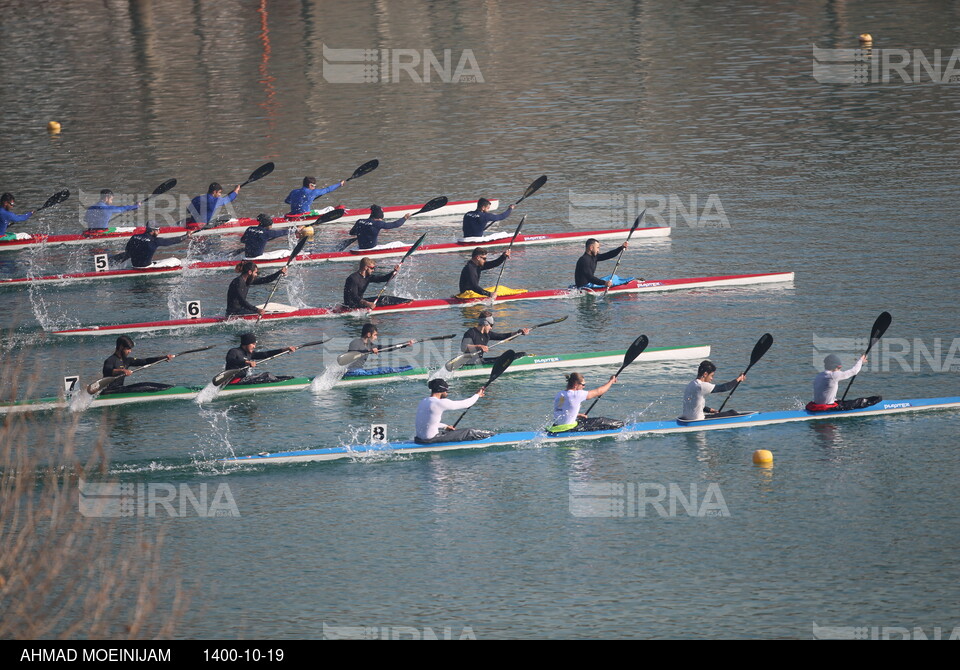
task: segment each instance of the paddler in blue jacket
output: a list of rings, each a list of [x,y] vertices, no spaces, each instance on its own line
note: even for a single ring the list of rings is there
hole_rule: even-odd
[[[507,218],[516,206],[512,204],[501,214],[490,214],[491,202],[485,198],[480,198],[477,202],[477,209],[464,215],[463,220],[463,238],[478,237],[482,237],[490,224]]]
[[[290,205],[291,209],[287,216],[298,215],[308,213],[312,208],[313,201],[317,198],[341,187],[347,182],[344,180],[321,189],[316,188],[317,179],[311,176],[306,176],[303,180],[303,184],[302,188],[292,190],[284,202]]]
[[[185,223],[189,226],[207,225],[220,207],[234,201],[242,187],[238,184],[228,196],[223,197],[223,187],[218,183],[214,182],[209,185],[208,192],[192,199],[187,211],[188,217]]]
[[[411,216],[410,212],[392,222],[385,222],[383,209],[375,204],[370,206],[370,217],[366,219],[361,219],[355,222],[349,234],[358,238],[358,242],[360,250],[366,250],[377,246],[379,234],[381,230],[395,229],[401,227]]]
[[[195,231],[189,231],[184,235],[172,238],[159,238],[160,226],[152,220],[147,222],[144,232],[132,236],[128,241],[125,248],[125,252],[116,259],[121,261],[130,258],[133,268],[145,268],[150,266],[153,261],[153,256],[158,248],[179,244],[188,239]]]
[[[138,209],[142,203],[138,201],[136,204],[127,206],[115,206],[112,204],[114,195],[112,191],[108,189],[103,189],[100,193],[100,201],[87,209],[84,218],[87,225],[87,232],[96,232],[108,230],[110,219],[120,213]]]
[[[288,233],[286,229],[276,230],[271,230],[273,223],[273,219],[267,215],[262,213],[257,216],[258,225],[246,228],[241,238],[241,242],[245,244],[244,254],[246,258],[257,258],[263,254],[267,243],[271,240],[283,237],[287,237]],[[302,230],[302,226],[297,226],[296,229],[298,233]]]
[[[0,236],[5,235],[10,224],[26,221],[34,214],[33,210],[22,215],[15,214],[12,209],[15,204],[15,197],[10,193],[3,193],[0,197]]]

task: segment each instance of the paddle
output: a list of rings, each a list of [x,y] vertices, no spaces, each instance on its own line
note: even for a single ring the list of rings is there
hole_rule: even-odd
[[[310,225],[326,223],[340,218],[345,215],[345,210],[341,209],[334,209],[310,221],[300,220],[299,223],[305,226]],[[244,254],[246,250],[244,246],[231,252],[234,255]],[[207,227],[206,225],[194,232],[198,232]],[[255,257],[249,260],[257,260]]]
[[[474,351],[460,354],[449,361],[444,365],[445,369],[452,372],[460,368],[470,360],[475,360],[478,352]],[[567,319],[567,315],[563,317],[535,325],[530,327],[530,330],[549,325],[559,323]],[[488,347],[489,349],[514,339],[523,333],[515,333],[515,334],[496,342]]]
[[[514,242],[520,233],[525,221],[525,214],[521,219],[517,227],[509,245],[507,251],[508,253],[512,248]],[[497,294],[502,276],[506,264],[506,260],[501,266],[501,268],[496,284],[495,288],[491,296],[491,305],[495,300],[496,294]]]
[[[68,199],[70,195],[70,190],[62,190],[49,197],[44,204],[35,210],[34,213],[37,213],[62,202]]]
[[[628,243],[636,229],[638,228],[645,213],[645,208],[636,219],[628,235],[626,242]],[[625,249],[622,247],[612,274],[611,279],[615,277],[624,253]],[[604,292],[601,297],[601,300],[605,298],[611,286],[606,286]]]
[[[513,350],[507,350],[495,361],[488,380],[480,389],[485,389],[491,384],[510,366],[515,359],[517,353]],[[454,430],[469,410],[468,407],[452,426]]]
[[[444,196],[439,196],[430,200],[426,203],[417,211],[411,214],[411,218],[419,214],[429,212],[446,206],[448,202],[448,198]],[[336,251],[344,251],[358,239],[355,235],[346,239],[337,246]]]
[[[645,349],[649,343],[647,335],[641,335],[636,338],[625,353],[623,363],[615,376],[619,376],[625,368],[633,362]],[[583,415],[589,415],[590,412],[602,396],[598,396]]]
[[[307,237],[302,237],[297,244],[289,256],[284,268],[287,268],[298,254],[302,251],[308,239]],[[267,307],[280,284],[284,275],[282,273],[277,279],[264,305],[264,313]],[[259,313],[254,325],[255,328],[263,318],[263,313]]]
[[[369,350],[365,351],[349,351],[339,355],[337,359],[337,364],[341,366],[345,367],[365,356],[373,352]],[[386,352],[395,350],[409,346],[411,346],[408,342],[398,344],[385,346],[386,347],[378,347],[378,355]],[[456,335],[445,335],[421,339],[413,341],[413,344],[430,341],[444,340],[453,338]]]
[[[213,378],[211,383],[217,387],[222,387],[253,366],[248,365],[243,367],[224,371],[218,374]],[[322,344],[330,340],[330,338],[325,338],[320,340],[306,343],[297,347],[297,350],[308,347]],[[286,350],[269,357],[261,359],[258,362],[262,363],[276,358],[292,352]]]
[[[90,395],[95,396],[114,382],[128,375],[116,375],[102,378],[92,383],[87,386],[87,391]],[[210,344],[210,346],[188,350],[174,355],[174,357],[181,356],[186,354],[204,351],[211,349],[215,346]],[[165,358],[139,367],[131,371],[131,374],[135,373],[160,363],[165,362],[170,359]]]
[[[351,176],[344,181],[346,182],[363,176],[375,170],[379,165],[378,159],[374,159],[365,163],[356,169]]]
[[[157,186],[151,194],[144,198],[141,204],[146,203],[151,198],[158,195],[161,195],[169,191],[176,186],[178,179],[172,178]]]
[[[892,322],[892,317],[889,312],[883,311],[875,321],[872,327],[869,344],[863,356],[867,356],[875,343],[881,338]],[[840,401],[844,401],[857,375],[853,375]]]
[[[384,284],[374,301],[371,310],[376,308],[378,302],[390,281],[399,273],[399,269],[409,256],[411,256],[422,243],[426,236],[425,232],[410,248],[399,262],[397,271],[390,276]]]
[[[274,171],[275,166],[273,162],[268,162],[252,172],[247,180],[239,185],[242,188],[251,183],[269,175]]]
[[[514,207],[518,206],[523,200],[537,192],[547,181],[547,177],[544,174],[528,186],[523,195],[514,203]],[[492,222],[486,226],[485,230],[490,228],[496,222]]]
[[[752,351],[749,364],[742,374],[746,375],[753,366],[756,363],[762,358],[773,343],[772,334],[766,333],[757,342]],[[739,384],[731,390],[730,393],[716,412],[720,414],[727,402],[739,386]]]

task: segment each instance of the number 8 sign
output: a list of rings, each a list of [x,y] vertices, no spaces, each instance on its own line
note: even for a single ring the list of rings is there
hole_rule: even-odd
[[[383,443],[387,442],[386,432],[387,428],[387,424],[372,424],[370,428],[370,439],[371,443]]]

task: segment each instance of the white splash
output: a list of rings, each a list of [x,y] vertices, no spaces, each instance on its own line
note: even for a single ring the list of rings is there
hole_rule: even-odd
[[[217,398],[222,387],[216,386],[210,381],[197,395],[194,399],[194,402],[200,406]]]
[[[324,369],[322,373],[314,377],[310,386],[310,392],[314,394],[318,394],[331,389],[343,377],[347,370],[347,366],[332,365]]]
[[[70,400],[69,409],[72,412],[82,412],[88,409],[96,397],[87,392],[86,387],[82,386],[75,392],[73,394]]]

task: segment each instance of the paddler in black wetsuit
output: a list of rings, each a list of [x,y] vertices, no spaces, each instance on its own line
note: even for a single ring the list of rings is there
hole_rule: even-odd
[[[111,259],[120,263],[130,258],[133,268],[147,268],[152,264],[154,254],[159,247],[173,246],[186,240],[193,234],[192,230],[181,236],[173,238],[158,238],[160,227],[154,220],[146,222],[145,231],[133,236],[127,242],[124,253],[116,255]]]
[[[170,360],[176,356],[169,354],[156,357],[141,359],[130,357],[134,344],[131,338],[125,335],[117,338],[115,353],[103,362],[102,377],[123,376],[113,382],[100,393],[104,394],[122,392],[128,393],[162,391],[173,387],[168,384],[149,382],[143,382],[124,386],[125,377],[133,373],[130,367],[140,367],[166,359]]]
[[[254,333],[245,333],[240,336],[240,346],[230,349],[226,356],[225,370],[231,370],[240,369],[248,366],[252,368],[256,367],[256,361],[271,357],[286,351],[294,352],[298,347],[292,346],[284,348],[259,352],[255,351],[257,339]],[[255,384],[277,382],[292,379],[292,376],[275,376],[268,372],[264,372],[258,375],[252,375],[249,368],[240,376],[234,379],[230,384]]]
[[[508,259],[511,253],[509,249],[502,254],[494,261],[487,262],[487,251],[481,247],[477,247],[472,252],[470,261],[462,269],[459,282],[460,293],[471,291],[487,297],[493,295],[480,286],[480,273],[498,267]]]
[[[617,248],[599,255],[599,241],[592,238],[585,242],[585,252],[577,261],[575,272],[575,286],[582,289],[592,283],[601,286],[612,286],[612,281],[604,280],[595,275],[597,262],[614,258],[623,249],[627,249],[627,241]]]
[[[368,300],[363,297],[369,283],[384,283],[390,280],[400,268],[399,264],[395,266],[391,272],[375,275],[376,263],[373,259],[366,257],[360,261],[357,271],[348,276],[344,286],[343,304],[350,309],[372,308],[374,305],[373,300]],[[410,300],[391,296],[382,296],[376,304],[381,305],[392,305],[405,303]]]
[[[491,340],[502,340],[519,333],[526,335],[530,333],[530,328],[522,328],[512,332],[496,332],[492,330],[494,323],[492,312],[484,310],[480,315],[476,326],[466,331],[463,336],[460,346],[461,352],[466,353],[475,352],[475,357],[470,364],[490,363],[494,361],[484,360],[482,355],[487,352],[489,348],[487,343]],[[516,358],[524,356],[525,352],[517,352]]]
[[[238,263],[234,270],[241,274],[231,282],[228,290],[226,316],[260,314],[265,314],[264,310],[253,305],[247,301],[247,293],[250,285],[257,285],[269,283],[287,273],[287,267],[282,268],[276,272],[258,279],[259,270],[257,265],[252,261],[246,260]]]

